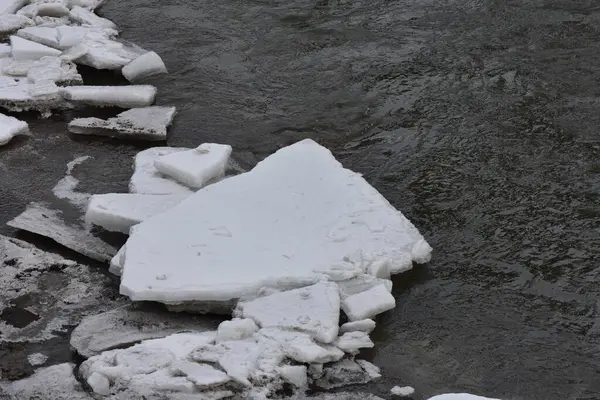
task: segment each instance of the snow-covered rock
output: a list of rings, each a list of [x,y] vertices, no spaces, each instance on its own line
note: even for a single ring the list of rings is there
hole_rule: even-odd
[[[7,14],[14,14],[20,9],[28,3],[28,0],[0,0],[0,15]]]
[[[85,216],[86,223],[100,226],[109,231],[120,232],[128,235],[131,227],[153,216],[163,212],[175,206],[185,199],[188,195],[183,194],[165,195],[132,194],[126,193],[111,193],[109,194],[94,195],[90,198]]]
[[[155,147],[140,152],[136,155],[134,163],[134,171],[129,184],[129,189],[131,193],[157,194],[191,194],[192,192],[189,188],[162,175],[154,166],[154,161],[163,156],[174,153],[190,150],[186,148],[162,147]]]
[[[70,19],[82,25],[87,25],[97,27],[112,29],[118,29],[116,25],[111,21],[105,18],[103,18],[95,14],[94,12],[79,6],[73,6],[70,11],[69,14]]]
[[[0,387],[9,395],[19,400],[53,399],[54,400],[93,400],[83,389],[80,384],[75,378],[73,372],[74,364],[65,363],[37,370],[33,376],[24,379],[5,384],[0,383]]]
[[[201,188],[214,179],[218,179],[224,175],[232,150],[231,146],[211,143],[205,143],[191,150],[164,155],[155,160],[154,165],[159,172],[191,188],[197,189]]]
[[[263,287],[291,288],[309,285],[330,276],[347,278],[365,273],[373,264],[384,263],[391,273],[399,273],[411,267],[405,263],[407,255],[413,260],[423,262],[429,259],[431,249],[414,226],[359,175],[343,168],[327,150],[309,139],[278,151],[257,165],[253,170],[206,187],[173,208],[138,225],[126,244],[125,259],[120,291],[134,300],[150,300],[168,302],[203,301],[211,300],[225,301],[256,292]],[[393,296],[382,286],[387,294],[382,297],[376,286],[375,299],[368,297],[359,305],[350,296],[345,301],[345,309],[357,320],[364,319],[391,306]],[[169,274],[166,280],[156,281],[153,277],[160,274]]]
[[[173,119],[175,114],[175,107],[166,107],[152,106],[132,109],[119,114],[115,117],[105,120],[93,117],[76,119],[69,123],[68,129],[71,133],[78,134],[105,136],[128,139],[134,139],[156,141],[162,141],[167,139],[167,127],[171,125]]]
[[[376,325],[375,321],[371,319],[365,319],[361,320],[348,322],[340,326],[339,331],[340,334],[344,334],[344,333],[357,331],[364,332],[369,334],[375,329]]]
[[[3,114],[0,114],[0,146],[7,144],[15,136],[29,133],[29,128],[27,123],[11,116],[7,116]]]
[[[35,42],[21,38],[21,37],[12,35],[10,39],[12,50],[12,55],[14,59],[18,61],[27,60],[37,60],[45,56],[53,56],[57,57],[61,55],[61,51]]]
[[[394,308],[396,303],[394,298],[382,283],[370,289],[348,297],[342,300],[342,308],[350,321],[356,321],[374,317],[376,315]]]
[[[112,106],[126,108],[145,107],[151,105],[154,101],[157,91],[155,87],[150,85],[140,85],[136,86],[70,86],[62,89],[62,93],[65,99],[71,102],[85,104],[92,106]]]
[[[160,56],[154,52],[148,52],[138,57],[122,68],[122,73],[125,78],[131,82],[137,81],[150,76],[161,74],[165,74],[168,72],[164,63]]]

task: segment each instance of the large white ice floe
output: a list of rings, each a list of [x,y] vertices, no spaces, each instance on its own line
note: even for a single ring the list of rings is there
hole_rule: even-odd
[[[14,35],[10,37],[13,58],[18,61],[31,60],[37,60],[45,56],[53,56],[57,57],[61,55],[61,51],[20,37]]]
[[[112,106],[124,108],[128,108],[145,107],[150,105],[154,102],[157,90],[154,86],[148,85],[138,85],[136,86],[70,86],[62,89],[62,93],[65,99],[76,104],[79,103],[94,106]]]
[[[232,151],[231,146],[227,145],[209,143],[205,143],[191,150],[164,155],[155,160],[154,165],[159,172],[191,188],[200,189],[212,180],[223,177]]]
[[[100,226],[109,231],[119,232],[128,234],[131,227],[153,216],[163,212],[175,206],[185,199],[188,195],[184,194],[166,195],[133,194],[125,193],[111,193],[109,194],[93,195],[88,204],[85,219],[86,223]]]
[[[122,75],[128,80],[132,82],[148,77],[160,74],[166,74],[167,72],[166,66],[160,56],[154,52],[148,52],[138,57],[122,68]]]
[[[167,128],[170,126],[175,115],[175,107],[168,107],[152,106],[132,109],[119,114],[115,117],[105,120],[93,117],[76,119],[70,122],[68,126],[69,132],[76,134],[106,136],[127,139],[135,139],[155,141],[164,141],[167,137]]]
[[[162,174],[155,168],[154,163],[160,157],[170,154],[182,152],[190,149],[186,148],[164,147],[156,147],[142,151],[136,155],[134,163],[134,171],[129,184],[129,189],[131,193],[155,194],[191,194],[192,192],[189,188],[175,181],[168,178]]]
[[[13,137],[17,135],[21,135],[29,133],[29,128],[27,123],[16,118],[2,114],[0,112],[0,146],[4,145],[11,141]]]
[[[46,46],[56,49],[60,49],[59,43],[58,32],[57,28],[53,27],[45,27],[35,26],[33,27],[27,27],[19,30],[16,35],[24,39]]]
[[[429,400],[500,400],[486,397],[479,396],[465,393],[452,393],[450,394],[445,394],[437,395],[428,399]]]
[[[92,400],[92,398],[82,387],[73,374],[74,365],[69,363],[65,363],[44,368],[38,370],[31,377],[9,383],[0,383],[0,388],[9,396],[14,396],[7,399],[30,400],[42,399],[63,400]]]
[[[232,177],[204,188],[175,207],[137,225],[126,245],[121,292],[134,300],[147,300],[175,302],[235,299],[256,292],[263,287],[291,288],[309,285],[325,278],[339,280],[350,279],[376,269],[378,275],[388,275],[402,272],[411,268],[410,260],[423,263],[429,260],[431,249],[415,227],[358,174],[343,168],[328,150],[308,139],[280,150],[257,165],[252,171]],[[382,299],[379,309],[385,308],[387,299]]]
[[[11,34],[22,28],[33,25],[34,21],[29,18],[25,16],[12,14],[0,14],[0,38],[4,38],[7,35]]]
[[[7,14],[14,14],[25,5],[28,3],[28,0],[0,0],[0,15]]]

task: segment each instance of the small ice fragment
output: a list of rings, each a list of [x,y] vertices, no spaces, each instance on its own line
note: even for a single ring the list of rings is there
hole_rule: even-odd
[[[125,246],[122,246],[117,253],[110,261],[109,272],[115,275],[119,276],[122,274],[122,270],[124,261],[125,251]]]
[[[53,48],[58,50],[59,46],[58,33],[57,28],[49,27],[43,27],[35,26],[33,27],[27,27],[19,30],[16,34],[17,36],[27,40]]]
[[[111,21],[105,18],[100,17],[93,12],[79,6],[75,6],[71,8],[69,15],[70,19],[83,25],[87,25],[112,29],[117,29],[117,26]]]
[[[131,193],[157,194],[192,194],[193,192],[185,186],[166,177],[158,172],[154,166],[154,161],[160,157],[169,154],[185,151],[191,149],[186,148],[164,147],[155,147],[140,152],[136,155],[134,165],[134,173],[131,178],[129,185],[129,189]]]
[[[155,75],[162,74],[166,74],[167,70],[163,61],[157,53],[153,52],[148,52],[138,57],[122,68],[122,73],[125,78],[131,82]]]
[[[27,60],[37,60],[45,56],[60,56],[62,51],[37,43],[13,35],[10,38],[13,58],[18,61]]]
[[[445,394],[437,395],[428,399],[429,400],[501,400],[499,399],[491,398],[474,395],[465,393],[453,393],[449,394]]]
[[[277,371],[283,379],[299,388],[305,387],[308,385],[307,370],[307,366],[298,366],[286,365],[277,368]]]
[[[68,0],[68,7],[71,8],[78,6],[86,9],[92,11],[101,6],[105,1],[106,0]]]
[[[69,132],[76,134],[106,136],[119,138],[158,141],[166,140],[167,136],[167,127],[171,125],[175,112],[175,107],[166,107],[153,106],[132,109],[119,114],[115,117],[104,120],[97,118],[82,118],[71,121],[68,126]]]
[[[20,9],[28,3],[28,0],[0,0],[0,15],[7,14],[14,14]]]
[[[15,136],[29,133],[29,128],[27,123],[11,116],[7,116],[0,113],[0,146],[7,144]]]
[[[110,382],[106,376],[98,372],[95,372],[90,375],[86,381],[93,391],[101,395],[106,396],[110,394]]]
[[[218,178],[223,176],[232,150],[231,146],[211,143],[204,143],[195,149],[166,155],[159,158],[154,162],[155,168],[161,173],[172,178],[181,183],[191,188],[200,189],[212,179]]]
[[[132,86],[70,86],[63,88],[63,95],[66,100],[76,103],[81,103],[93,106],[113,106],[125,108],[145,107],[151,105],[154,101],[157,91],[155,87],[150,85],[136,85]]]
[[[356,321],[373,317],[383,312],[393,309],[395,306],[395,299],[382,283],[368,290],[348,297],[342,301],[342,308],[350,321]]]
[[[117,193],[94,195],[90,198],[85,216],[86,223],[98,225],[109,231],[119,232],[128,234],[131,227],[155,215],[163,212],[177,205],[187,197],[186,195],[155,195],[139,194]]]
[[[361,348],[370,348],[374,347],[374,344],[367,333],[358,331],[345,333],[336,340],[334,344],[343,351],[347,353],[353,354],[357,354]]]
[[[398,386],[394,386],[390,391],[392,395],[403,397],[407,397],[413,395],[415,391],[416,390],[412,387],[408,386],[402,387]]]
[[[341,335],[348,332],[359,331],[364,332],[368,334],[372,332],[375,328],[376,324],[374,320],[368,319],[356,321],[346,323],[341,326],[339,331]]]
[[[216,341],[218,343],[226,341],[239,340],[243,340],[251,337],[259,329],[253,320],[249,318],[241,319],[235,319],[223,322],[218,326]]]
[[[171,371],[177,374],[182,374],[185,376],[198,387],[203,388],[211,387],[220,385],[230,381],[231,379],[227,374],[211,366],[188,361],[180,361],[175,363],[171,367]]]
[[[38,366],[43,364],[47,361],[48,357],[44,354],[40,353],[35,353],[34,354],[30,354],[27,358],[29,363],[33,366]]]

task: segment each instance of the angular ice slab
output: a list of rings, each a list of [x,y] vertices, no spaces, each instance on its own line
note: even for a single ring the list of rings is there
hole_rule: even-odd
[[[340,302],[337,284],[330,282],[321,282],[311,286],[273,294],[246,302],[240,302],[236,311],[245,318],[251,318],[261,327],[275,327],[306,332],[315,339],[323,343],[331,343],[337,337],[338,329]]]
[[[20,9],[28,3],[28,0],[0,0],[0,15],[7,14],[14,14]]]
[[[167,72],[166,66],[160,56],[154,52],[149,52],[140,56],[122,68],[122,73],[125,78],[131,82],[155,75],[162,74],[166,74]]]
[[[208,300],[225,301],[256,292],[263,287],[292,288],[309,285],[329,276],[351,277],[370,270],[374,264],[382,265],[391,273],[399,273],[410,268],[405,261],[407,256],[417,262],[428,262],[431,249],[414,225],[388,202],[358,174],[343,168],[327,149],[309,139],[280,150],[259,163],[252,171],[235,176],[206,187],[185,200],[179,205],[136,226],[126,245],[125,260],[120,291],[134,300],[150,300],[166,302],[204,301]],[[156,280],[159,275],[166,279]]]
[[[79,6],[88,10],[93,11],[97,8],[101,6],[105,1],[106,0],[68,0],[68,6],[72,8],[72,7]]]
[[[111,21],[105,18],[100,17],[93,12],[84,8],[78,6],[74,6],[70,11],[69,15],[70,19],[82,25],[87,25],[97,27],[107,28],[116,30],[117,26]]]
[[[228,161],[232,151],[231,146],[211,143],[204,143],[195,149],[163,156],[157,159],[154,163],[155,168],[161,173],[191,188],[199,189],[206,185],[210,180],[222,177],[225,173]]]
[[[131,44],[128,44],[114,40],[106,33],[86,34],[82,42],[66,51],[65,55],[77,63],[90,66],[98,69],[119,70],[141,55],[146,53],[147,51]]]
[[[85,216],[85,220],[87,224],[94,224],[100,226],[109,231],[120,232],[128,235],[131,227],[153,216],[163,212],[181,203],[188,195],[159,195],[116,193],[109,194],[93,195],[90,199]]]
[[[27,78],[30,83],[37,83],[47,81],[52,81],[57,84],[70,85],[74,85],[83,84],[82,76],[78,72],[76,66],[71,62],[58,57],[44,57],[39,60],[32,63],[31,67],[27,72]]]
[[[25,80],[18,81],[12,78],[0,76],[0,106],[8,110],[17,112],[29,110],[36,110],[45,113],[52,109],[63,108],[67,107],[57,86],[53,81],[45,80],[34,83],[30,83]]]
[[[59,44],[58,33],[57,28],[51,27],[42,27],[37,26],[33,27],[29,27],[25,28],[19,30],[16,35],[21,38],[47,46],[55,49],[59,49]]]
[[[66,49],[80,44],[90,37],[99,37],[107,40],[117,36],[118,32],[112,29],[94,27],[84,26],[60,26],[56,28],[59,47],[61,49]]]
[[[6,35],[11,34],[18,30],[27,26],[33,25],[34,23],[31,19],[21,15],[9,14],[0,14],[0,38],[4,38]]]
[[[92,106],[112,106],[124,108],[128,108],[145,107],[151,105],[154,101],[157,90],[154,86],[148,85],[139,85],[137,86],[71,86],[63,88],[62,91],[64,98],[70,102],[86,104]]]
[[[131,178],[129,185],[129,189],[131,193],[157,194],[191,194],[192,192],[189,188],[162,175],[158,171],[154,166],[154,162],[160,157],[170,154],[185,151],[191,149],[186,148],[164,147],[155,147],[140,152],[136,155],[134,165],[134,173]]]
[[[357,321],[374,317],[376,315],[394,308],[396,304],[395,299],[387,289],[383,283],[361,293],[355,294],[346,298],[342,302],[342,308],[350,321]]]
[[[69,132],[76,134],[106,136],[127,139],[134,139],[154,141],[164,141],[167,137],[167,129],[171,124],[176,111],[174,107],[167,107],[153,106],[133,109],[119,114],[115,117],[105,120],[93,117],[76,119],[70,122],[68,126]]]
[[[45,56],[53,56],[57,57],[61,55],[61,51],[38,43],[27,40],[17,36],[11,36],[10,38],[12,49],[12,55],[14,59],[18,61],[29,60],[37,60]]]
[[[69,8],[59,2],[41,2],[37,4],[37,15],[41,17],[53,17],[57,18],[64,17],[69,15]]]
[[[30,131],[27,123],[10,116],[5,115],[0,113],[0,146],[4,145],[11,141],[12,138],[17,135],[26,134]]]

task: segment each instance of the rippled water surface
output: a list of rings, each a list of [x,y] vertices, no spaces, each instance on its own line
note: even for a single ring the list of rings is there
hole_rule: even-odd
[[[393,384],[413,385],[424,397],[446,391],[467,391],[515,400],[600,399],[600,324],[598,320],[600,221],[600,6],[594,0],[314,0],[260,1],[186,0],[110,0],[99,12],[122,27],[122,37],[161,54],[171,74],[148,80],[159,88],[158,104],[175,105],[179,111],[168,144],[186,147],[209,141],[229,143],[248,166],[281,147],[308,136],[329,147],[345,166],[357,171],[412,220],[435,249],[433,261],[395,279],[396,309],[380,317],[374,336],[376,348],[366,355],[383,368],[385,379],[369,389],[385,394]],[[0,223],[5,224],[31,201],[44,200],[65,205],[52,198],[51,188],[64,175],[66,162],[81,154],[94,156],[76,171],[83,191],[126,191],[132,157],[141,147],[106,140],[70,139],[65,132],[69,114],[44,120],[31,119],[33,137],[18,140],[0,152]],[[104,74],[86,73],[86,83],[117,80]],[[12,232],[2,225],[0,233]]]

